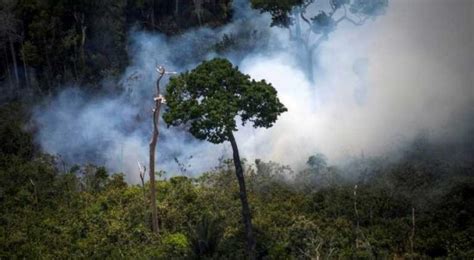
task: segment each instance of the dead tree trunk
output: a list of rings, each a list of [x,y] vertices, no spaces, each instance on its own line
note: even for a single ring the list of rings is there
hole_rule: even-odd
[[[245,183],[242,165],[240,159],[238,148],[234,137],[232,133],[229,133],[229,140],[231,144],[233,152],[233,159],[236,172],[236,176],[239,184],[239,194],[242,206],[242,212],[243,222],[244,222],[247,241],[247,247],[249,259],[256,259],[256,251],[255,253],[256,246],[256,242],[253,233],[252,226],[250,209],[248,201]]]
[[[153,110],[152,120],[153,122],[153,131],[151,139],[149,145],[149,165],[150,187],[150,194],[152,218],[152,229],[154,233],[159,234],[158,217],[156,203],[156,197],[155,174],[155,152],[158,139],[159,133],[158,125],[159,121],[160,110],[162,102],[162,98],[160,94],[160,89],[159,85],[160,81],[165,73],[165,69],[161,66],[158,70],[159,74],[156,84],[156,95],[154,98],[155,106]]]
[[[146,215],[147,209],[147,201],[146,192],[145,183],[146,167],[142,167],[139,161],[137,161],[139,170],[139,175],[141,182],[142,186],[143,198],[143,210],[145,223],[147,223],[147,213]]]
[[[146,203],[146,196],[145,183],[146,167],[142,167],[140,163],[138,161],[139,175],[141,181],[143,194],[144,204]]]

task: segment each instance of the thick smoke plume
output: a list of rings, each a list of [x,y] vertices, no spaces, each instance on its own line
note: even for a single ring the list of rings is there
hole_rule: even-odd
[[[236,136],[242,156],[250,160],[259,158],[296,166],[301,165],[311,155],[321,151],[333,164],[357,154],[374,155],[396,149],[422,130],[428,132],[430,137],[439,140],[456,136],[468,125],[467,120],[472,119],[474,98],[472,69],[474,65],[473,18],[474,3],[470,0],[442,1],[421,1],[395,0],[390,2],[386,14],[361,26],[342,24],[315,52],[314,83],[308,80],[297,58],[299,50],[288,38],[288,33],[285,29],[269,27],[270,18],[249,9],[245,2],[238,2],[238,15],[231,24],[219,29],[197,29],[175,37],[139,32],[132,32],[129,51],[132,62],[120,81],[122,92],[115,94],[106,93],[93,97],[76,88],[68,88],[46,105],[36,108],[33,118],[39,126],[38,141],[45,151],[61,155],[67,162],[104,164],[112,170],[126,173],[129,181],[138,182],[137,160],[146,163],[151,127],[152,94],[156,78],[155,65],[164,65],[168,70],[180,72],[192,68],[202,60],[218,56],[226,56],[244,72],[256,79],[265,79],[273,84],[288,109],[271,129],[257,129],[242,127]],[[175,158],[193,174],[210,169],[221,156],[229,157],[231,150],[228,144],[214,145],[198,141],[181,129],[166,127],[162,121],[157,152],[157,168],[178,175],[181,168]],[[224,38],[230,39],[235,47],[217,54],[215,46]]]

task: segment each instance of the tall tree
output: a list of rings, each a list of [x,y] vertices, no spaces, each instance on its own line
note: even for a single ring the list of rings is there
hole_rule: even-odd
[[[173,126],[183,125],[187,127],[190,133],[197,138],[217,144],[229,141],[232,147],[235,171],[239,186],[239,193],[242,206],[242,216],[245,227],[248,254],[251,259],[256,258],[255,249],[256,243],[252,228],[251,214],[246,191],[243,169],[236,140],[233,133],[237,130],[236,119],[239,115],[243,125],[248,122],[252,122],[254,127],[271,127],[279,115],[287,110],[277,97],[277,92],[269,82],[252,80],[249,76],[242,73],[226,59],[217,58],[212,60],[203,62],[190,72],[185,72],[178,76],[171,79],[168,85],[166,98],[168,106],[163,117],[166,123]]]
[[[290,33],[290,38],[304,50],[304,54],[300,57],[306,69],[306,73],[309,80],[314,81],[313,69],[314,57],[314,52],[320,45],[324,41],[328,39],[329,34],[335,30],[340,23],[345,22],[355,25],[362,25],[370,18],[374,18],[379,15],[383,14],[388,4],[388,0],[328,0],[324,1],[306,0],[288,0],[284,1],[266,0],[251,0],[253,8],[258,9],[262,12],[267,12],[271,14],[272,18],[271,26],[277,26],[287,28]],[[309,8],[313,14],[315,9],[317,14],[312,17],[308,18],[306,13]]]
[[[153,127],[152,136],[149,145],[149,164],[150,190],[150,194],[152,218],[152,229],[154,233],[159,233],[158,218],[156,203],[156,196],[155,173],[155,154],[159,133],[159,129],[158,125],[163,98],[160,93],[160,82],[166,72],[164,68],[160,66],[156,69],[159,74],[158,78],[156,82],[156,94],[154,98],[154,107],[152,117]]]

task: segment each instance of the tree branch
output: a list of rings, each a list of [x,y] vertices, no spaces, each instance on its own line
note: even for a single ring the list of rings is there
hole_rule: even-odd
[[[345,5],[344,7],[344,15],[342,16],[337,20],[335,22],[336,25],[345,20],[353,24],[354,25],[359,26],[364,24],[365,22],[369,17],[370,16],[366,16],[363,18],[359,17],[359,19],[360,20],[356,21],[348,16],[347,15],[347,10]]]
[[[304,16],[304,14],[306,11],[307,7],[313,3],[313,1],[306,1],[308,2],[304,3],[301,9],[300,15],[303,20],[310,26],[311,26],[311,22]]]

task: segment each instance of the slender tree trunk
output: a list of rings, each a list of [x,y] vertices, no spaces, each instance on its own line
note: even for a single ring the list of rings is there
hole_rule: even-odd
[[[76,22],[76,25],[78,29],[79,27],[81,32],[80,35],[80,43],[79,50],[81,70],[81,77],[83,76],[85,69],[85,43],[86,39],[87,27],[85,23],[85,17],[84,13],[76,12],[74,12],[73,15]],[[76,59],[74,59],[74,68],[76,76],[76,82],[78,77],[77,72],[76,63]],[[77,44],[75,44],[75,57],[77,57],[76,50],[77,52]]]
[[[12,77],[10,69],[10,65],[8,61],[8,54],[7,49],[4,45],[4,48],[5,64],[7,72],[7,76],[8,76],[10,90],[13,90],[14,87],[13,86]]]
[[[295,17],[295,39],[302,39],[301,27],[300,14],[301,12],[299,11]],[[290,27],[289,28],[290,30]]]
[[[16,81],[16,86],[19,86],[19,76],[18,72],[17,63],[15,52],[13,41],[12,42],[11,36],[9,36],[9,40],[10,48],[13,64],[14,73]]]
[[[84,71],[85,67],[85,45],[86,37],[87,25],[86,27],[83,23],[81,26],[81,62],[82,68]]]
[[[149,146],[149,166],[150,186],[151,198],[152,224],[152,229],[154,233],[159,233],[158,220],[156,202],[156,196],[155,173],[155,152],[159,134],[158,125],[158,121],[160,112],[161,102],[160,100],[155,100],[155,107],[153,111],[153,131],[151,140]]]
[[[52,76],[53,72],[53,68],[50,57],[50,52],[49,48],[46,48],[44,55],[46,58],[47,66],[48,70],[46,72],[46,76],[48,87],[48,92],[51,93],[52,83],[53,80],[51,76]],[[44,39],[43,37],[43,42],[44,46],[48,46],[48,42],[45,37]]]
[[[314,74],[313,69],[314,71],[313,62],[313,55],[314,51],[312,47],[311,49],[311,46],[307,46],[307,55],[306,53],[307,62],[306,60],[307,66],[307,72],[308,78],[310,82],[314,83]]]
[[[155,174],[155,152],[159,134],[158,126],[159,120],[160,110],[162,102],[162,99],[160,95],[160,90],[159,83],[161,79],[165,73],[164,69],[159,71],[160,74],[158,80],[157,78],[156,87],[157,91],[156,96],[154,99],[155,104],[155,108],[153,110],[153,130],[152,137],[149,144],[149,165],[150,187],[152,219],[152,229],[154,233],[159,234],[158,217],[156,202],[156,197]]]
[[[240,159],[238,148],[234,137],[232,133],[229,133],[229,140],[231,144],[233,152],[233,159],[235,167],[236,172],[236,176],[238,180],[239,186],[239,193],[242,206],[242,215],[246,233],[248,254],[250,259],[256,259],[256,251],[255,253],[256,246],[256,242],[253,233],[252,226],[250,209],[248,201],[243,171],[242,165]]]
[[[144,202],[146,202],[146,196],[145,183],[145,179],[146,169],[143,169],[143,171],[140,167],[139,172],[140,170],[139,176],[141,181],[143,194]]]
[[[202,16],[201,18],[202,12],[202,0],[193,0],[193,2],[195,6],[195,12],[197,16],[200,27],[202,24]]]
[[[180,0],[175,0],[175,6],[174,15],[177,16],[179,15],[179,6]]]
[[[144,211],[145,223],[149,222],[146,220],[148,219],[147,216],[146,212],[147,206],[147,200],[146,193],[145,182],[146,168],[142,168],[140,164],[138,162],[139,170],[139,175],[141,182],[142,186],[143,198],[143,207]]]
[[[73,66],[73,70],[76,83],[78,80],[78,75],[77,62],[79,58],[78,57],[79,47],[78,49],[77,42],[75,42],[74,45],[74,51]]]
[[[24,72],[25,82],[26,87],[28,88],[30,87],[29,80],[28,72],[27,68],[26,57],[25,59],[24,51],[21,52],[22,58]]]

